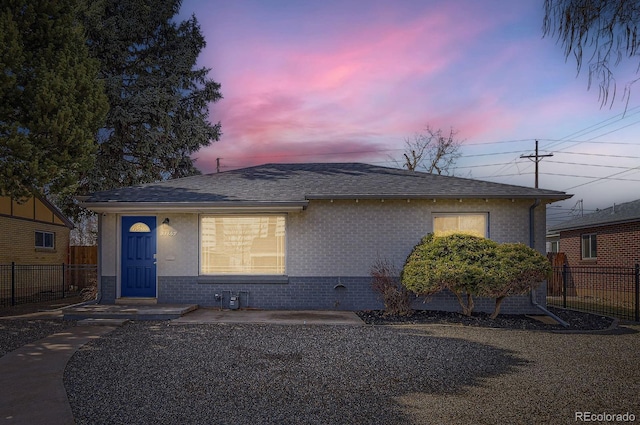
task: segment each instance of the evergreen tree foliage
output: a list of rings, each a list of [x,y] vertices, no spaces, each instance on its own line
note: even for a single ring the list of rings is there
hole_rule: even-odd
[[[181,0],[87,0],[83,21],[87,30],[88,45],[91,53],[100,63],[100,76],[105,82],[110,107],[106,119],[106,125],[98,133],[97,165],[85,183],[85,191],[105,190],[118,187],[198,174],[190,155],[220,137],[220,123],[213,125],[208,121],[208,106],[221,98],[220,85],[208,78],[209,69],[196,67],[197,57],[206,45],[195,17],[179,22],[174,21],[181,5]]]
[[[520,243],[505,243],[497,245],[497,263],[492,267],[494,279],[486,279],[481,285],[479,292],[484,296],[496,299],[494,311],[490,318],[495,318],[499,314],[501,303],[506,297],[516,295],[523,295],[538,287],[540,283],[548,277],[551,272],[551,263],[546,257],[534,249]]]
[[[27,197],[33,192],[64,194],[72,193],[83,175],[93,167],[95,148],[95,133],[102,124],[108,105],[102,84],[97,80],[98,62],[90,57],[85,42],[84,31],[77,19],[77,11],[74,0],[4,0],[0,10],[0,99],[0,193],[19,199]]]
[[[456,297],[465,315],[471,315],[474,307],[473,296],[490,297],[496,300],[492,319],[498,316],[502,301],[509,296],[524,294],[537,287],[550,273],[551,267],[547,258],[535,250],[519,243],[507,243],[499,244],[489,239],[462,233],[454,233],[442,236],[427,235],[414,248],[406,260],[402,273],[402,284],[409,290],[420,296],[431,296],[445,289],[450,290]]]
[[[402,274],[402,283],[406,288],[420,296],[429,296],[448,288],[456,297],[465,315],[471,315],[474,307],[473,296],[482,295],[481,288],[491,285],[494,278],[494,271],[496,267],[496,251],[498,244],[489,239],[462,233],[456,233],[443,236],[427,235],[414,248],[406,260]]]

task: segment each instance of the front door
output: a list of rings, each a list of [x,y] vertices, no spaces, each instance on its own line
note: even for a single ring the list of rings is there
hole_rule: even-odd
[[[156,297],[156,216],[127,216],[122,218],[121,283],[121,297]]]

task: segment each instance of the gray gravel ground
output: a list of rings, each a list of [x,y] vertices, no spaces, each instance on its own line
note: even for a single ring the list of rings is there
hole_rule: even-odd
[[[64,321],[60,319],[49,320],[35,319],[0,319],[0,357],[27,344],[38,340],[69,327],[75,325],[75,322],[68,321]]]
[[[170,326],[165,322],[132,322],[81,348],[70,361],[65,372],[65,384],[77,424],[307,424],[413,424],[575,423],[575,411],[614,413],[632,412],[640,421],[639,325],[613,334],[557,334],[545,332],[479,328],[452,325],[372,326],[355,327],[341,326],[221,325]]]

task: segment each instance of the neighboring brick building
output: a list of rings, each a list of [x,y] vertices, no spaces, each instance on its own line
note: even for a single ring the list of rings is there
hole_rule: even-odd
[[[553,249],[566,254],[567,264],[572,267],[583,266],[606,266],[631,267],[640,261],[640,199],[614,206],[563,223],[550,228],[547,234],[554,235],[553,242],[557,241],[557,246]]]
[[[33,197],[24,202],[19,203],[8,197],[0,197],[0,264],[7,264],[12,263],[30,265],[68,263],[69,232],[73,225],[56,207],[42,197]]]
[[[544,252],[545,205],[571,196],[561,192],[473,180],[355,163],[339,164],[315,164],[270,164],[214,174],[190,177],[96,193],[84,200],[84,206],[99,213],[99,270],[101,303],[112,303],[121,298],[151,298],[160,303],[194,303],[204,306],[229,306],[232,293],[239,296],[241,306],[270,309],[375,309],[383,307],[371,288],[370,268],[378,258],[390,260],[400,269],[413,247],[429,232],[468,231],[502,242],[522,242]],[[508,298],[501,309],[506,313],[539,313],[528,295]],[[458,310],[459,306],[452,294],[441,293],[416,308]],[[494,301],[488,298],[476,300],[476,311],[493,311]],[[545,288],[536,293],[537,303],[545,305]]]

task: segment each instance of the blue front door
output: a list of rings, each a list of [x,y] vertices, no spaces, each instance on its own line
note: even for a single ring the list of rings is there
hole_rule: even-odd
[[[122,218],[121,283],[121,297],[156,297],[156,217],[150,216],[127,216]]]

